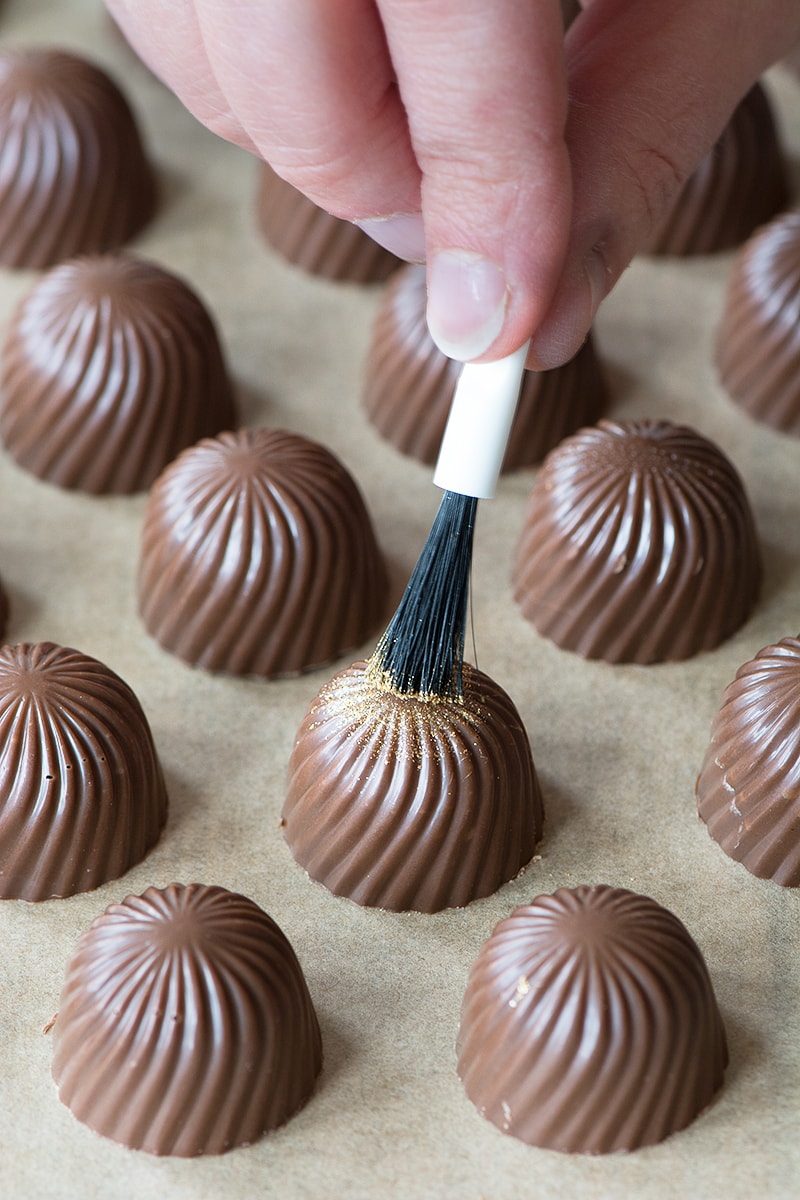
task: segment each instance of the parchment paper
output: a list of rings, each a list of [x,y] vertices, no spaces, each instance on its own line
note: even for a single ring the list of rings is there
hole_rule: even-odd
[[[497,500],[480,504],[473,596],[477,661],[511,693],[528,727],[547,805],[546,831],[536,862],[495,896],[451,913],[403,916],[363,910],[313,884],[293,861],[278,828],[287,759],[304,707],[340,663],[292,681],[261,683],[211,677],[179,663],[149,640],[136,617],[134,579],[144,498],[98,498],[60,491],[27,475],[0,452],[0,572],[11,596],[10,642],[52,639],[101,658],[135,689],[148,715],[168,779],[171,817],[158,847],[125,878],[70,900],[0,903],[0,1197],[31,1200],[301,1198],[480,1200],[792,1196],[797,1188],[800,1038],[797,894],[756,879],[722,855],[695,814],[693,786],[722,690],[742,663],[768,643],[800,630],[800,442],[756,425],[730,404],[716,379],[710,352],[731,254],[696,261],[637,261],[601,313],[595,330],[618,414],[662,416],[689,423],[719,443],[745,478],[765,547],[766,579],[757,612],[737,635],[717,650],[685,664],[640,668],[587,663],[539,638],[514,609],[508,582],[509,565],[533,471],[503,479]],[[175,880],[221,884],[249,895],[274,916],[292,942],[306,973],[322,1026],[326,1064],[313,1100],[285,1128],[252,1147],[207,1160],[160,1160],[121,1148],[82,1127],[59,1102],[49,1074],[53,1040],[42,1030],[57,1009],[64,967],[82,931],[112,900]],[[688,1129],[659,1146],[624,1156],[590,1159],[527,1148],[483,1121],[466,1098],[455,1072],[454,1046],[465,977],[481,943],[511,908],[557,886],[602,881],[647,893],[680,915],[705,954],[728,1029],[732,1060],[718,1102]],[[215,313],[240,390],[245,421],[304,431],[329,445],[353,471],[366,497],[399,592],[425,540],[439,497],[429,470],[398,455],[368,427],[360,409],[361,373],[379,290],[313,280],[279,261],[262,242],[253,220],[256,162],[203,130],[131,54],[97,0],[7,0],[0,10],[2,43],[63,45],[89,55],[113,71],[135,108],[163,181],[159,215],[132,248],[188,278]],[[778,67],[767,80],[794,163],[800,153],[800,81]],[[0,271],[0,329],[35,275]]]

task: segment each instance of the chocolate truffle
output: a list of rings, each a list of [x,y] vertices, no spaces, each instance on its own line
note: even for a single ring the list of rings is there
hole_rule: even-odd
[[[640,663],[681,660],[718,645],[737,630],[753,610],[761,580],[761,553],[749,503],[739,474],[719,448],[694,430],[664,420],[605,420],[568,438],[547,456],[532,491],[513,565],[514,594],[523,614],[543,636],[587,658]]]
[[[739,246],[755,229],[785,208],[790,198],[788,170],[769,100],[762,86],[757,82],[740,102],[720,137],[683,186],[669,214],[655,231],[645,251],[654,255],[689,256],[719,252]]]
[[[711,836],[729,857],[742,864],[754,875],[788,887],[800,887],[800,639],[788,637],[763,649],[750,661],[744,664],[726,689],[712,725],[711,737],[696,784],[697,809]]]
[[[431,339],[426,322],[426,288],[424,267],[409,265],[396,272],[386,287],[377,311],[365,370],[363,402],[367,416],[379,433],[400,451],[429,465],[436,461],[461,365],[443,354]],[[607,383],[590,336],[575,357],[562,367],[546,372],[526,371],[502,469],[508,471],[538,463],[563,437],[600,418],[607,401]]]
[[[357,225],[329,214],[275,173],[267,164],[263,162],[259,168],[256,208],[257,224],[267,243],[285,260],[309,274],[334,281],[367,284],[383,282],[402,262],[393,254],[379,245]]]
[[[123,1145],[157,1155],[192,1156],[218,1153],[249,1143],[286,1122],[309,1099],[321,1067],[321,1035],[303,973],[290,944],[275,922],[250,899],[215,886],[172,884],[110,905],[83,935],[68,966],[54,1030],[56,1044],[52,1072],[61,1100],[80,1122]]]
[[[597,1154],[631,1150],[660,1141],[686,1126],[706,1108],[721,1085],[728,1058],[725,1031],[702,954],[679,918],[651,899],[620,888],[583,886],[540,896],[499,923],[481,950],[470,972],[463,1003],[457,1049],[457,1069],[471,1102],[498,1128],[531,1145],[565,1152]]]
[[[525,728],[509,696],[483,672],[463,664],[463,698],[423,697],[391,691],[370,664],[359,662],[338,674],[318,692],[300,727],[290,761],[283,819],[284,835],[297,862],[324,887],[359,904],[392,910],[431,912],[464,905],[495,890],[516,875],[531,859],[542,828],[542,799]]]
[[[76,650],[47,642],[0,647],[0,898],[40,900],[88,891],[120,876],[143,858],[158,838],[167,816],[167,794],[149,725],[136,697],[127,684],[104,664]]]
[[[385,610],[387,574],[366,507],[355,481],[330,451],[305,436],[283,431],[245,429],[205,440],[183,452],[162,474],[148,496],[138,571],[139,609],[146,628],[162,647],[193,665],[228,674],[269,677],[294,674],[330,661],[372,635]]]
[[[183,280],[152,263],[125,256],[86,256],[57,266],[43,275],[18,307],[8,326],[0,369],[0,439],[18,464],[47,482],[92,493],[131,493],[146,489],[181,449],[236,423],[232,390],[214,323],[201,301]]]
[[[80,57],[54,49],[3,49],[0,53],[0,262],[14,268],[42,268],[76,255],[114,250],[138,233],[154,213],[156,198],[155,180],[131,108],[117,86],[103,70]]]
[[[730,397],[754,419],[783,432],[800,436],[800,211],[780,215],[752,236],[737,255],[728,279],[723,314],[717,334],[715,353],[720,380]]]

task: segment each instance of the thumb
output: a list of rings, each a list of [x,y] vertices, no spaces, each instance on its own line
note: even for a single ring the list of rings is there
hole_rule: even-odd
[[[485,0],[377,0],[408,121],[413,150],[422,175],[421,193],[428,266],[428,323],[434,339],[447,355],[465,361],[490,353],[493,358],[513,352],[527,340],[544,315],[560,273],[569,225],[570,175],[563,130],[566,117],[566,91],[563,57],[564,33],[559,0],[495,0],[490,7]]]
[[[566,136],[572,165],[574,197],[568,251],[552,304],[533,337],[532,360],[539,369],[556,366],[574,356],[585,337],[601,301],[668,212],[686,180],[720,135],[735,107],[766,67],[779,58],[800,35],[800,7],[795,0],[774,0],[754,6],[745,0],[672,0],[669,5],[625,0],[594,0],[570,28],[566,42],[570,105]]]

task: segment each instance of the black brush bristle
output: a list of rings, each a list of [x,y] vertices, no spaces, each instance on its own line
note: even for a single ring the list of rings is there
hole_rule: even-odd
[[[393,690],[425,697],[446,696],[460,698],[462,693],[462,671],[474,529],[477,499],[446,490],[431,530],[397,609],[375,650],[372,662]]]

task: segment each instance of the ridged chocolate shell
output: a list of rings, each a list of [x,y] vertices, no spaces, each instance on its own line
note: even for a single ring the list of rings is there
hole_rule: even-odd
[[[42,268],[79,254],[114,250],[134,236],[153,216],[156,200],[155,176],[145,153],[135,119],[124,95],[104,70],[77,56],[56,49],[3,49],[0,53],[0,262],[11,268]]]
[[[688,1125],[710,1102],[722,1083],[728,1057],[725,1031],[701,951],[678,918],[651,899],[620,888],[583,886],[542,895],[498,924],[482,948],[470,972],[462,1007],[457,1068],[468,1096],[481,1114],[503,1131],[531,1145],[563,1152],[597,1154],[627,1151],[658,1142]]]
[[[378,432],[399,451],[430,465],[436,461],[461,365],[442,354],[430,336],[426,320],[425,268],[413,265],[398,270],[385,288],[376,315],[365,369],[362,399],[366,415]],[[564,437],[601,417],[608,399],[608,386],[590,335],[575,358],[560,368],[545,372],[526,371],[503,465],[504,472],[537,464]]]
[[[754,234],[738,253],[728,278],[723,314],[717,333],[715,351],[716,364],[721,382],[730,397],[754,419],[783,432],[800,436],[800,212],[782,214]]]
[[[367,663],[357,663],[337,675],[321,689],[302,721],[290,760],[283,818],[284,836],[298,864],[333,893],[367,906],[391,910],[432,912],[463,905],[495,891],[529,863],[541,834],[543,815],[542,799],[525,728],[509,696],[486,675],[464,664],[463,701],[398,694],[381,687]]]
[[[703,159],[684,185],[669,215],[657,230],[644,251],[653,255],[690,256],[724,251],[741,245],[758,226],[769,220],[787,206],[791,195],[786,157],[781,146],[770,102],[762,86],[756,83],[741,101],[714,147]]]
[[[264,162],[259,169],[256,203],[256,218],[259,230],[271,248],[285,260],[309,274],[334,281],[367,284],[383,282],[401,263],[401,259],[379,245],[354,223],[332,216],[279,176]]]
[[[67,968],[54,1034],[56,1043],[52,1071],[62,1101],[82,1123],[125,1146],[158,1155],[191,1156],[220,1153],[251,1142],[284,1123],[309,1099],[321,1066],[321,1038],[314,1009],[297,956],[277,924],[251,900],[220,887],[172,884],[161,890],[154,887],[106,908],[82,937]]]
[[[566,439],[546,458],[532,490],[513,564],[513,594],[527,620],[561,647],[591,659],[644,663],[684,659],[717,646],[741,626],[755,606],[762,575],[760,548],[749,502],[737,471],[718,447],[690,428],[658,420],[603,421]]]
[[[233,394],[214,322],[199,298],[182,279],[147,261],[116,255],[83,257],[54,267],[41,277],[15,311],[7,328],[0,372],[0,439],[18,464],[49,483],[93,493],[132,493],[146,489],[181,449],[236,423]]]
[[[40,900],[88,891],[119,877],[142,859],[156,842],[166,819],[167,799],[164,780],[147,720],[131,688],[104,664],[76,650],[47,642],[0,647],[0,898]]]
[[[205,440],[187,450],[161,474],[147,500],[138,571],[139,610],[148,632],[167,650],[191,664],[216,672],[264,677],[294,674],[328,662],[373,635],[384,614],[388,576],[361,493],[352,477],[329,450],[308,438],[284,431],[245,429]]]
[[[726,689],[712,725],[711,737],[696,784],[697,809],[711,836],[730,858],[741,863],[754,875],[788,887],[800,887],[800,639],[789,637],[765,648],[738,670],[735,678]]]

